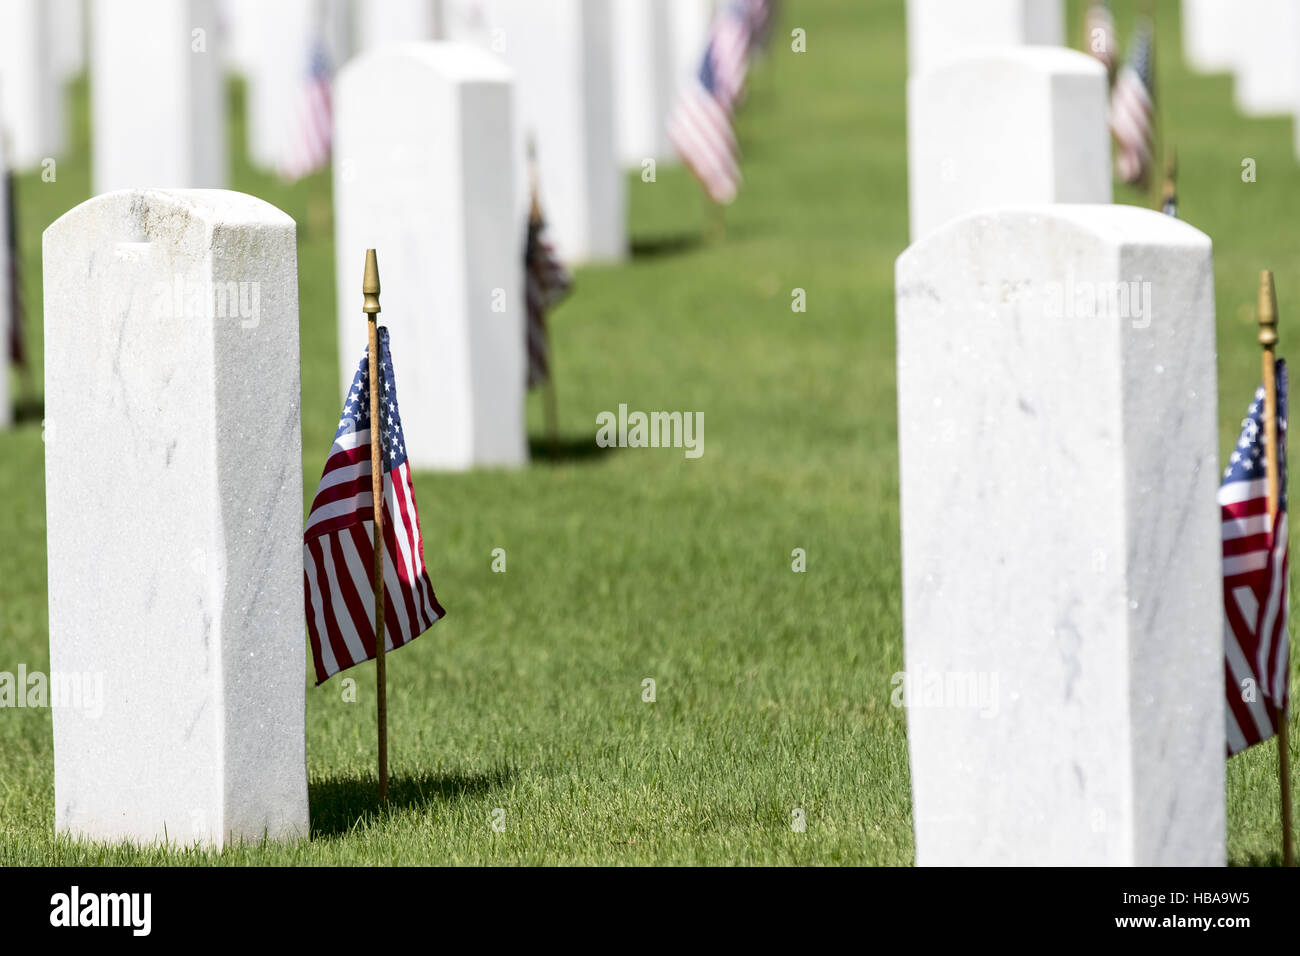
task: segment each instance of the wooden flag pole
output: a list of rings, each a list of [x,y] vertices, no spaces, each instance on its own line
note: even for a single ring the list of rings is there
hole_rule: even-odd
[[[370,416],[371,487],[372,491],[374,564],[373,571],[374,619],[377,698],[378,788],[379,802],[386,803],[388,787],[385,633],[384,545],[383,520],[383,473],[380,407],[378,382],[379,376],[377,315],[380,311],[379,297],[380,289],[376,251],[367,248],[363,278],[363,313],[367,314],[369,339],[368,360]]]
[[[1261,270],[1258,310],[1259,333],[1258,340],[1262,350],[1262,369],[1265,397],[1263,416],[1267,478],[1268,509],[1273,521],[1277,518],[1280,495],[1278,442],[1281,437],[1277,431],[1275,358],[1277,310],[1273,276],[1270,270]],[[1279,711],[1277,733],[1283,850],[1283,867],[1294,867],[1292,825],[1292,806],[1290,784],[1288,714]]]

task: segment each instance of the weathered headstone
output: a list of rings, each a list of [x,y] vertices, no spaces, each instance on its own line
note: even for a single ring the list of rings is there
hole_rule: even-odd
[[[226,182],[226,163],[224,66],[216,0],[91,0],[93,181],[97,193],[127,188],[174,187],[220,187]]]
[[[87,200],[44,231],[46,482],[51,698],[53,708],[56,829],[78,836],[106,840],[218,844],[306,837],[308,824],[304,729],[304,671],[299,347],[295,224],[283,212],[249,195],[217,190],[119,191]]]
[[[1210,239],[1191,226],[1151,210],[1121,205],[1045,205],[974,213],[933,231],[902,254],[896,268],[900,482],[907,715],[917,861],[926,865],[1223,865],[1225,856],[1223,654],[1219,538],[1214,290]]]
[[[1287,115],[1300,107],[1300,28],[1300,5],[1293,0],[1238,0],[1230,15],[1238,22],[1232,29],[1239,38],[1240,49],[1235,64],[1234,100],[1239,110],[1249,116]]]
[[[50,55],[56,25],[53,18],[56,8],[45,0],[5,0],[0,6],[0,115],[6,119],[10,162],[16,169],[26,169],[37,165],[47,158],[57,158],[64,146],[64,110],[60,69],[56,58]]]
[[[391,328],[396,379],[400,382],[407,453],[414,468],[457,469],[521,464],[527,460],[524,412],[525,337],[522,277],[525,220],[517,214],[511,72],[500,60],[469,44],[431,43],[386,48],[352,60],[337,78],[334,184],[341,386],[345,393],[366,340],[359,287],[365,249],[377,249],[382,286],[383,319]]]
[[[1188,63],[1195,69],[1202,72],[1221,72],[1231,70],[1236,67],[1244,50],[1243,33],[1240,10],[1242,0],[1182,0],[1181,11],[1183,50]]]
[[[1062,46],[1065,40],[1063,2],[1058,0],[906,0],[909,75],[939,67],[945,62],[981,47],[1031,45]]]
[[[671,8],[655,0],[615,0],[612,11],[614,36],[613,55],[619,159],[625,166],[640,167],[646,159],[660,160],[672,153],[666,132],[666,120],[678,85],[672,55]]]
[[[976,52],[913,75],[908,82],[908,158],[911,237],[916,239],[957,215],[981,208],[1011,203],[1065,202],[1110,203],[1112,190],[1106,71],[1092,56],[1063,48],[1011,47]]]
[[[548,232],[560,258],[570,265],[582,261],[619,259],[626,254],[626,190],[616,145],[616,120],[613,85],[611,8],[607,0],[481,0],[449,1],[443,8],[448,39],[473,43],[504,59],[516,77],[516,218],[523,224],[528,211],[527,168],[524,158],[528,139],[535,141]]]
[[[392,44],[433,41],[439,37],[438,0],[366,0],[354,7],[358,52],[368,52]]]

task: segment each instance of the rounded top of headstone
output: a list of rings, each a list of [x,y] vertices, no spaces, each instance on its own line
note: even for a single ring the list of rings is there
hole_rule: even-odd
[[[279,208],[259,198],[238,191],[219,189],[127,189],[100,194],[74,207],[55,220],[45,231],[46,236],[55,235],[66,229],[84,229],[88,220],[127,219],[144,239],[165,219],[174,224],[176,216],[192,219],[208,227],[257,225],[294,227],[294,220]]]
[[[954,75],[967,76],[973,73],[1014,71],[1037,76],[1089,76],[1105,80],[1107,76],[1106,68],[1094,57],[1079,51],[1063,47],[1036,45],[990,46],[973,47],[916,74],[910,79],[917,80],[931,78],[937,80]]]
[[[1002,243],[1037,243],[1049,241],[1054,233],[1090,238],[1101,244],[1117,247],[1146,246],[1212,247],[1208,235],[1186,222],[1164,213],[1143,207],[1123,204],[1071,204],[1060,203],[986,208],[957,216],[918,239],[899,256],[898,263],[900,269],[913,259],[925,259],[930,248],[949,248],[954,243],[983,243],[995,239]]]
[[[340,81],[353,73],[361,73],[394,60],[411,60],[426,66],[441,76],[455,82],[490,82],[511,83],[514,78],[513,72],[504,61],[477,46],[465,42],[436,41],[398,44],[384,46],[350,60],[339,73]]]

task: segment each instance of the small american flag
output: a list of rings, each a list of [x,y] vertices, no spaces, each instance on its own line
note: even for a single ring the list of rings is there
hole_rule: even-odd
[[[1144,185],[1151,171],[1154,153],[1154,68],[1153,29],[1149,20],[1144,18],[1138,21],[1128,60],[1120,70],[1112,92],[1110,110],[1110,126],[1118,148],[1116,163],[1117,174],[1124,183]]]
[[[729,203],[735,198],[740,184],[739,149],[732,123],[732,114],[743,92],[754,36],[755,12],[748,0],[726,0],[713,21],[708,42],[697,77],[680,95],[668,122],[667,131],[670,142],[714,202]]]
[[[572,276],[558,258],[546,234],[545,224],[538,208],[534,206],[529,221],[525,253],[525,277],[527,365],[527,387],[531,389],[544,383],[550,379],[549,338],[546,313],[570,293],[572,285]]]
[[[1277,440],[1279,459],[1279,503],[1276,523],[1269,514],[1263,414],[1264,388],[1256,392],[1217,496],[1221,508],[1225,623],[1225,663],[1227,714],[1227,748],[1229,757],[1274,735],[1287,706],[1289,654],[1287,620],[1289,609],[1288,565],[1289,561],[1286,485],[1287,377],[1285,361],[1276,362],[1277,396]]]
[[[14,174],[11,170],[6,172],[4,181],[0,186],[0,196],[6,208],[4,241],[6,252],[8,290],[8,301],[0,304],[6,314],[6,328],[9,360],[21,368],[27,368],[27,358],[24,331],[24,310],[20,280],[21,276],[17,235],[14,183]]]
[[[344,405],[340,423],[305,527],[304,550],[306,619],[318,685],[337,672],[375,657],[373,570],[373,507],[371,483],[368,348],[360,363]],[[399,412],[387,328],[378,328],[382,435],[384,517],[385,646],[388,651],[409,643],[446,614],[436,599],[424,562],[422,537]]]
[[[306,66],[306,72],[290,131],[290,137],[280,170],[282,176],[291,181],[304,177],[323,167],[330,158],[333,127],[331,93],[332,71],[330,61],[323,40],[318,37],[312,42]]]
[[[1085,49],[1105,67],[1109,78],[1113,81],[1117,63],[1117,45],[1114,18],[1107,0],[1095,0],[1089,6],[1085,15],[1084,35]]]

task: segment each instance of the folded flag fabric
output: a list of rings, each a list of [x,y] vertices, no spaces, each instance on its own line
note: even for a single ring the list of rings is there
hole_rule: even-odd
[[[371,476],[369,373],[367,349],[356,372],[307,522],[304,537],[305,596],[306,616],[318,685],[337,672],[375,657],[373,570],[373,506]],[[378,328],[382,434],[385,614],[385,649],[391,650],[409,643],[446,614],[436,597],[424,563],[423,542],[399,413],[387,327]]]
[[[6,312],[5,328],[8,348],[8,359],[19,368],[27,368],[27,356],[23,322],[24,312],[22,296],[14,194],[14,174],[11,169],[5,175],[5,181],[0,184],[0,198],[8,196],[7,212],[4,224],[8,287],[8,301],[0,303],[0,308]]]
[[[572,286],[572,275],[560,261],[546,233],[545,221],[536,209],[529,219],[525,256],[526,339],[527,349],[527,387],[531,389],[543,384],[550,379],[549,336],[546,313],[570,293]]]
[[[1286,484],[1287,371],[1284,360],[1276,363],[1279,497],[1276,519],[1269,514],[1263,409],[1264,388],[1257,390],[1217,496],[1221,511],[1222,528],[1227,720],[1227,748],[1229,757],[1274,735],[1287,707],[1289,655],[1287,620],[1289,608],[1288,566],[1289,560]]]

